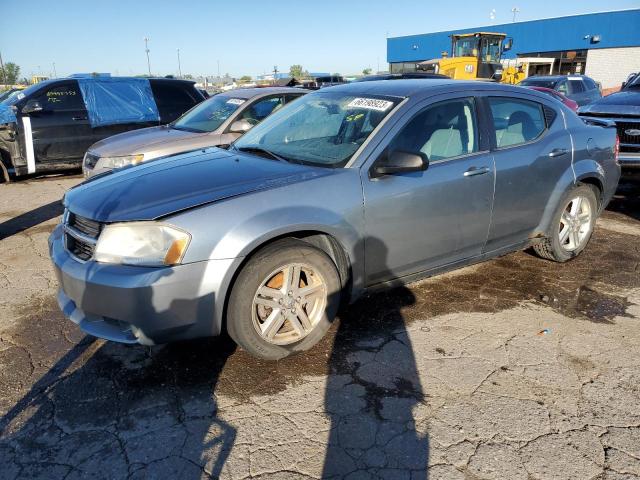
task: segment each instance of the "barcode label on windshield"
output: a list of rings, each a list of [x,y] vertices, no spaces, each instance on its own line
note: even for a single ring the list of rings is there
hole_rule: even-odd
[[[374,110],[379,111],[385,111],[389,109],[393,104],[393,102],[385,100],[366,98],[356,98],[348,104],[348,108],[361,108]]]
[[[236,105],[240,105],[244,103],[245,101],[246,100],[235,98],[231,98],[226,102],[227,104]]]

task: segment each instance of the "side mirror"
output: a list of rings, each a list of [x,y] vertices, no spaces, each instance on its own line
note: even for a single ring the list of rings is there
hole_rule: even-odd
[[[245,133],[252,128],[253,125],[248,121],[246,119],[242,119],[236,121],[231,124],[229,131],[232,133],[238,133],[242,134]]]
[[[390,152],[376,163],[372,170],[372,178],[388,175],[392,175],[401,173],[423,171],[427,169],[428,165],[428,159],[424,153],[417,153],[395,150]]]
[[[43,108],[38,100],[29,100],[21,110],[23,114],[37,113],[43,111]]]
[[[510,37],[506,39],[503,45],[503,51],[508,51],[512,49],[513,43],[513,38]]]

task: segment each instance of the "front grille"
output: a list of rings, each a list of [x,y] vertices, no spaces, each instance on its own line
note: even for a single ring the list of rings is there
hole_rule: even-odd
[[[66,236],[66,245],[68,250],[76,257],[80,259],[85,261],[91,259],[93,255],[94,251],[94,246],[88,243],[86,243],[78,239],[67,233]]]
[[[93,257],[96,243],[103,225],[100,223],[77,215],[70,212],[65,217],[65,246],[70,253],[77,258],[84,261],[89,260]]]
[[[626,134],[627,130],[640,130],[640,121],[636,122],[616,121],[616,125],[617,131],[621,144],[629,144],[640,145],[640,135],[631,135],[627,133]]]
[[[89,236],[93,238],[97,238],[99,236],[102,226],[100,223],[71,213],[69,215],[69,225],[82,233]]]

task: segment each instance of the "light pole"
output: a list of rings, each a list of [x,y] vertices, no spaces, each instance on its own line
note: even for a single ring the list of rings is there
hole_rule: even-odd
[[[55,62],[52,62],[53,70],[53,77],[56,78],[57,78],[57,74],[56,69]]]
[[[0,52],[0,69],[2,72],[3,85],[7,86],[6,85],[6,72],[4,68],[4,65],[1,54]]]
[[[179,74],[179,78],[182,78],[181,68],[180,55],[180,50],[178,47],[177,52],[178,68]]]
[[[148,68],[148,72],[149,78],[151,75],[150,60],[149,55],[150,49],[149,51],[148,45],[148,41],[149,41],[148,37],[144,37],[145,46],[145,50],[147,58]]]
[[[516,20],[516,16],[519,11],[520,11],[518,7],[513,7],[511,10],[511,11],[513,14],[513,20],[511,21],[515,22]]]

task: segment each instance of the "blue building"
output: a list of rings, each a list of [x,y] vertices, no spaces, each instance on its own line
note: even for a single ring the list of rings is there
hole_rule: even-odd
[[[604,88],[616,87],[627,78],[629,73],[640,71],[640,9],[594,13],[489,26],[485,26],[391,38],[387,39],[387,59],[392,72],[417,71],[421,62],[442,56],[442,52],[450,53],[451,47],[450,35],[455,33],[494,32],[504,33],[513,39],[512,49],[503,53],[503,58],[518,58],[541,57],[554,59],[553,73],[579,73],[588,75],[601,83]]]

